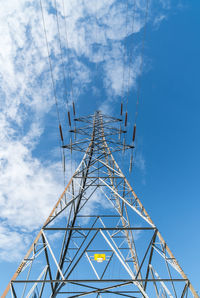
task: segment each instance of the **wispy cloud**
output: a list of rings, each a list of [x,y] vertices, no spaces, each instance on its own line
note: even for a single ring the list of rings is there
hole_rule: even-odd
[[[42,223],[52,207],[55,203],[56,197],[61,193],[62,185],[57,177],[59,176],[59,166],[55,164],[48,166],[43,165],[39,160],[32,157],[25,146],[19,143],[13,141],[6,149],[6,154],[1,151],[1,161],[3,170],[1,174],[1,180],[0,185],[1,189],[0,194],[0,203],[1,207],[0,212],[0,217],[10,225],[16,227],[22,227],[31,230],[38,228]],[[17,151],[13,153],[13,148]]]
[[[142,153],[140,152],[138,152],[135,159],[135,166],[144,174],[146,170],[146,166],[144,157]]]
[[[25,248],[26,249],[30,242],[30,237],[25,233],[22,234],[16,231],[14,231],[4,225],[0,225],[0,233],[1,237],[0,246],[0,259],[6,261],[10,260],[8,261],[12,262],[19,259],[24,252]]]

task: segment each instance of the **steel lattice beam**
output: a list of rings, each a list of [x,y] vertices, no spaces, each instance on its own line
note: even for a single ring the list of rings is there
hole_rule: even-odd
[[[121,296],[126,297],[164,297],[198,297],[195,290],[150,217],[115,160],[113,154],[120,151],[133,150],[134,146],[125,144],[123,136],[126,132],[120,119],[103,115],[98,111],[93,115],[75,118],[76,126],[70,133],[76,135],[76,139],[69,144],[64,145],[63,148],[83,152],[84,156],[75,172],[14,275],[6,289],[2,297],[6,297],[8,293],[13,297],[50,297],[61,295],[68,297],[80,297],[84,296],[95,297]],[[95,261],[94,254],[105,254],[105,259],[101,265]]]

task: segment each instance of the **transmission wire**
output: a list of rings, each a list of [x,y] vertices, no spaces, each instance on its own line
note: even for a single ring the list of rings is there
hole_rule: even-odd
[[[45,38],[47,51],[49,64],[51,76],[52,85],[53,89],[55,102],[56,106],[57,116],[59,124],[60,124],[60,116],[58,107],[58,103],[56,93],[55,84],[53,76],[53,71],[50,55],[49,45],[48,43],[46,27],[45,22],[43,9],[42,0],[40,0],[40,4],[42,16],[43,29],[44,31]]]
[[[122,105],[125,101],[124,97],[125,93],[125,64],[126,60],[125,62],[126,58],[126,47],[127,45],[125,41],[124,51],[123,60],[123,68],[122,83]],[[128,3],[129,1],[127,0],[126,5],[126,22],[125,35],[125,39],[128,33],[128,28],[127,30],[128,26]]]
[[[67,107],[68,109],[68,98],[67,85],[65,69],[63,56],[62,51],[63,53],[61,40],[60,27],[58,17],[57,5],[57,1],[55,0],[54,0],[56,13],[56,20],[58,33],[58,37],[60,49],[60,53],[62,69],[64,85],[65,94],[66,98]]]
[[[140,75],[138,79],[137,97],[136,103],[135,116],[135,121],[134,125],[136,125],[137,120],[138,116],[139,102],[140,98],[141,86],[141,74],[143,69],[144,57],[144,49],[146,37],[147,23],[149,8],[149,0],[146,0],[146,9],[145,14],[144,29],[142,45],[141,61],[140,68]],[[137,135],[136,133],[135,144],[135,158],[136,160],[138,145],[138,140]]]
[[[73,104],[74,102],[74,93],[72,81],[71,67],[70,63],[69,50],[68,33],[67,28],[66,15],[65,11],[65,7],[64,0],[62,0],[62,4],[64,19],[64,23],[65,35],[67,51],[67,55],[69,67],[68,66],[69,71],[68,72],[68,76],[70,84],[71,94]],[[71,161],[70,164],[71,170],[70,168],[71,172],[71,177],[72,175],[72,149],[71,151],[70,157]],[[76,122],[74,122],[75,129],[76,131]]]
[[[67,24],[66,20],[65,7],[64,0],[62,0],[63,12],[64,17],[64,21],[65,35],[67,48],[67,52],[69,67],[69,78],[70,84],[72,95],[72,101],[74,101],[74,94],[72,80],[71,69],[70,65],[69,52],[68,54],[69,50],[69,44],[68,39]]]
[[[63,56],[62,51],[62,46],[61,39],[60,28],[58,16],[57,6],[57,2],[58,1],[54,0],[56,12],[56,18],[58,34],[59,43],[60,49],[60,53],[62,68],[63,75],[64,87],[66,98],[66,102],[67,110],[69,111],[68,93],[67,90],[67,82],[65,69]],[[67,32],[66,19],[64,15],[65,31],[65,33],[67,45],[67,51],[68,49],[68,43]],[[64,164],[65,162],[65,152],[63,148],[63,152]],[[72,171],[72,153],[71,155],[71,173]],[[64,8],[64,2],[62,2],[63,4],[63,13],[65,13]],[[72,84],[71,79],[70,77],[71,86],[72,88]],[[69,62],[69,57],[68,60]]]
[[[144,31],[142,43],[141,63],[140,66],[140,77],[143,69],[144,55],[144,48],[146,36],[147,19],[148,15],[149,4],[149,0],[146,0],[145,18],[144,25]],[[133,49],[131,52],[130,50],[128,68],[129,72],[128,77],[127,92],[126,109],[126,113],[127,115],[128,105],[128,101],[130,94],[130,74],[131,64],[133,53]],[[139,77],[138,81],[137,96],[135,114],[135,121],[134,126],[136,125],[138,113],[138,108],[140,96],[141,84],[141,78]],[[134,1],[134,9],[132,27],[132,31],[134,35],[133,29],[134,30],[135,17],[136,7],[136,1]],[[136,144],[135,157],[136,159],[137,143],[137,136],[136,138]],[[131,160],[133,157],[133,153],[131,153]],[[125,139],[125,136],[124,137]]]
[[[127,85],[125,89],[127,88],[127,92],[125,104],[126,117],[127,117],[128,107],[128,101],[130,90],[130,74],[131,64],[133,52],[133,46],[132,49],[130,51],[128,59],[128,78]],[[134,31],[135,11],[136,1],[134,0],[133,14],[132,21],[132,26],[131,31],[134,36]],[[124,136],[124,141],[126,140],[126,136]],[[126,34],[127,36],[128,32],[128,30]],[[128,5],[128,0],[127,3]],[[128,9],[128,6],[127,7]],[[125,61],[124,62],[125,64]]]
[[[55,84],[53,75],[53,71],[51,59],[50,54],[49,46],[47,37],[46,24],[45,26],[44,12],[42,2],[42,0],[40,0],[40,6],[42,17],[42,21],[45,38],[45,41],[47,50],[49,65],[51,77],[52,86],[53,90],[54,97],[56,108],[58,124],[59,124],[59,127],[61,127],[60,115],[58,106],[58,102],[56,92]],[[60,141],[60,139],[58,135],[59,143],[60,153],[61,163],[62,165],[63,156],[62,158],[61,142],[63,145],[63,141]],[[64,185],[65,187],[65,176],[64,169],[63,167]],[[64,148],[63,150],[63,155],[64,153]]]
[[[145,18],[144,27],[144,31],[142,43],[141,63],[140,66],[140,74],[142,73],[144,56],[144,48],[146,36],[146,31],[148,12],[149,4],[149,0],[146,0]],[[128,84],[127,89],[128,89],[127,93],[126,110],[127,112],[129,94],[130,92],[130,74],[131,62],[133,54],[133,51],[131,51],[129,57],[129,69]],[[138,112],[138,107],[140,95],[141,84],[141,80],[139,77],[138,82],[137,95],[136,108],[136,112],[135,116],[137,116],[134,118],[137,118]],[[136,1],[134,1],[134,10],[132,27],[132,31],[134,30],[135,16]],[[135,120],[135,124],[136,123],[136,119]]]
[[[128,108],[128,101],[130,93],[130,80],[131,64],[133,56],[133,46],[132,49],[130,51],[128,65],[128,75],[127,90],[127,95],[126,108],[126,112]],[[131,30],[134,38],[134,32],[135,22],[135,18],[136,4],[136,0],[134,0],[133,14],[132,21],[132,26]]]
[[[133,51],[131,48],[129,55],[127,55],[128,69],[128,76],[126,86],[125,88],[125,68],[126,60],[125,58],[126,54],[126,50],[128,53],[128,47],[126,42],[125,44],[123,68],[123,84],[122,89],[123,87],[122,95],[123,99],[122,100],[122,106],[124,102],[125,110],[125,120],[124,125],[126,129],[127,124],[128,108],[128,101],[130,85],[130,74],[132,55]],[[131,31],[134,36],[134,27],[135,13],[135,9],[136,1],[134,0],[134,5],[132,21],[132,26]],[[126,19],[126,33],[125,38],[127,37],[128,33],[128,9],[129,1],[127,0]],[[123,142],[126,143],[127,136],[124,134]],[[125,94],[126,92],[126,99],[124,98]],[[131,158],[132,160],[132,157]]]
[[[149,6],[149,0],[146,0],[146,8],[145,17],[144,30],[142,46],[141,60],[140,69],[140,76],[138,80],[138,84],[137,97],[136,107],[135,120],[135,124],[136,124],[138,113],[138,108],[140,96],[141,86],[141,74],[143,69],[144,57],[144,49],[146,36],[147,22]]]

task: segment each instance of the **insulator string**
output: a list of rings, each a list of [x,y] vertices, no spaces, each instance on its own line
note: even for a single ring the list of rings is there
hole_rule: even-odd
[[[54,0],[55,3],[56,15],[57,26],[59,43],[60,47],[60,53],[62,68],[63,77],[64,85],[64,91],[66,100],[66,104],[68,112],[68,119],[69,125],[71,128],[71,120],[70,113],[68,96],[67,85],[66,71],[64,61],[62,52],[63,52],[61,40],[60,28],[58,16],[57,6],[57,2],[58,1]],[[62,2],[63,4],[64,22],[65,26],[64,25],[65,30],[65,34],[67,49],[67,54],[68,52],[68,38],[66,20],[65,13],[65,9],[64,2]],[[68,75],[71,87],[71,90],[73,90],[72,83],[71,74],[70,70],[69,69]],[[75,112],[74,102],[73,100],[73,109]],[[72,97],[73,95],[73,91],[72,92]],[[69,58],[68,56],[68,60],[69,62]],[[71,137],[72,139],[72,134]],[[72,154],[71,157],[72,159]],[[64,153],[64,150],[63,151]]]
[[[144,57],[144,49],[146,37],[146,31],[148,15],[149,5],[149,0],[146,0],[146,5],[144,23],[144,31],[143,35],[142,44],[141,59],[139,75],[138,82],[137,95],[135,113],[135,119],[133,131],[132,142],[136,144],[135,147],[135,159],[136,157],[137,146],[136,129],[136,125],[138,114],[138,109],[140,97],[141,85],[141,77],[143,69]],[[129,57],[129,67],[128,86],[127,99],[126,108],[126,112],[128,108],[128,101],[130,94],[130,77],[131,71],[130,73],[131,64],[133,53],[133,51],[131,51]],[[136,1],[134,1],[134,10],[132,27],[132,31],[134,31],[135,15],[136,5]],[[131,151],[130,162],[130,172],[131,172],[133,165],[133,158],[132,154],[133,154]]]
[[[124,56],[123,72],[123,76],[122,81],[123,79],[123,84],[122,91],[123,89],[122,100],[122,104],[124,101],[124,110],[125,114],[124,125],[125,129],[127,127],[128,115],[128,102],[130,83],[130,73],[132,56],[133,49],[132,51],[131,49],[129,54],[130,55],[126,55],[127,50],[128,52],[127,43],[125,43]],[[134,28],[135,10],[135,2],[134,0],[133,15],[132,22],[132,26],[131,31],[134,36]],[[128,9],[129,3],[127,0],[127,4],[126,21],[126,37],[128,34]],[[128,77],[125,85],[125,72],[126,56],[127,56],[128,68]],[[126,136],[124,133],[124,140],[126,140]],[[126,95],[126,101],[125,98],[125,93]],[[122,111],[121,114],[122,115],[123,115]],[[126,88],[125,86],[126,84]]]

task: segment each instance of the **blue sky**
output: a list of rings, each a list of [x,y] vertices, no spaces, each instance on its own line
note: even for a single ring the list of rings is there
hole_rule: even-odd
[[[137,157],[136,164],[131,175],[127,173],[129,180],[155,223],[196,289],[200,291],[200,267],[199,254],[200,240],[198,235],[200,202],[199,171],[200,167],[199,148],[199,80],[200,59],[198,54],[200,49],[198,35],[200,22],[199,15],[200,3],[196,1],[151,1],[150,6],[144,52],[144,65],[142,73],[139,77],[141,58],[145,1],[141,1],[133,34],[126,27],[126,6],[123,1],[103,1],[97,2],[77,1],[68,1],[67,12],[67,20],[70,24],[68,34],[69,50],[64,47],[65,60],[72,77],[74,98],[78,115],[92,113],[99,108],[114,115],[119,115],[122,94],[124,50],[133,50],[133,58],[130,70],[130,94],[128,103],[129,131],[131,132],[135,117],[136,93],[139,79],[141,83],[141,93],[137,126]],[[37,231],[47,217],[63,188],[63,180],[59,153],[58,128],[40,11],[40,7],[31,2],[27,6],[23,0],[4,4],[1,12],[0,89],[2,111],[0,116],[1,136],[0,156],[1,160],[0,227],[0,259],[1,263],[0,284],[1,289],[7,284]],[[63,83],[61,59],[54,11],[48,1],[44,1],[44,10],[53,68],[57,89],[58,102],[62,126],[66,124],[66,99]],[[127,20],[130,29],[132,22],[130,5]],[[125,79],[128,80],[129,67],[125,63]],[[122,164],[122,170],[126,173],[130,164]],[[66,41],[62,30],[63,48]],[[70,162],[68,168],[67,180],[70,175]],[[58,1],[61,15],[62,1]],[[60,26],[64,30],[63,17]],[[73,99],[70,92],[68,100]]]

